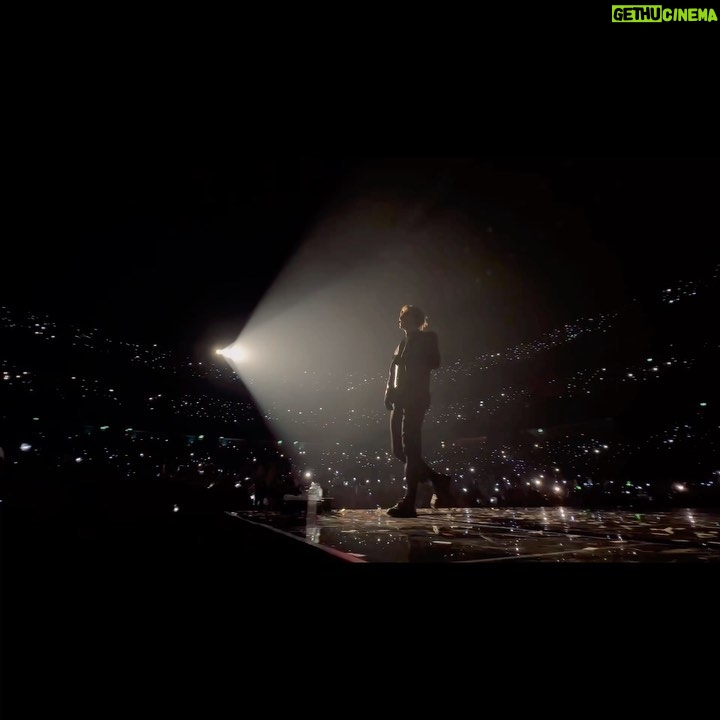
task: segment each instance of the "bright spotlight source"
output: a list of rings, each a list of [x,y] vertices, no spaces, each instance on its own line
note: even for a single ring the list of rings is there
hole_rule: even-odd
[[[232,345],[225,348],[216,350],[216,354],[220,355],[231,361],[238,362],[244,361],[246,358],[246,353],[243,349],[236,345]]]

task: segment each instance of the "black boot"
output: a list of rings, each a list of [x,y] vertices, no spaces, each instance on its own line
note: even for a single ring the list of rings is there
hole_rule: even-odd
[[[417,517],[416,506],[418,479],[412,474],[407,474],[405,480],[407,489],[404,498],[394,506],[387,510],[387,514],[393,517],[413,518]]]
[[[387,514],[393,517],[406,518],[414,518],[418,516],[414,505],[403,499],[394,506],[387,510]]]

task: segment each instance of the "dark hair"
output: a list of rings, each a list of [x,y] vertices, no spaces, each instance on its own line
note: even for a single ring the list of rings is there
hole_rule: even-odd
[[[405,315],[410,315],[413,320],[413,324],[421,330],[425,330],[428,326],[427,317],[423,311],[419,307],[411,305],[404,305],[402,308],[400,313],[401,317]]]

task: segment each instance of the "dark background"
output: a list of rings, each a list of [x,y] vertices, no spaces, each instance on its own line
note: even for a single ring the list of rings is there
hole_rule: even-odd
[[[718,167],[717,158],[472,157],[400,158],[216,156],[177,149],[156,154],[151,147],[112,150],[110,143],[52,151],[23,174],[26,201],[21,222],[6,243],[2,300],[18,308],[48,311],[73,322],[97,324],[131,338],[184,347],[200,341],[212,326],[242,327],[276,276],[324,214],[348,194],[370,186],[415,197],[461,214],[464,222],[495,228],[495,234],[483,234],[483,250],[500,263],[519,268],[534,285],[517,301],[531,309],[541,295],[555,317],[576,317],[587,309],[606,308],[680,276],[692,277],[716,260]],[[437,251],[441,254],[444,238],[437,238]],[[366,184],[349,182],[360,175]]]

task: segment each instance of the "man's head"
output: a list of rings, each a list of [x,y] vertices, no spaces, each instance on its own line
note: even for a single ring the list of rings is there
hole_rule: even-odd
[[[425,330],[427,326],[427,321],[425,313],[421,309],[416,306],[410,305],[404,305],[401,309],[399,319],[399,327],[405,331]]]

